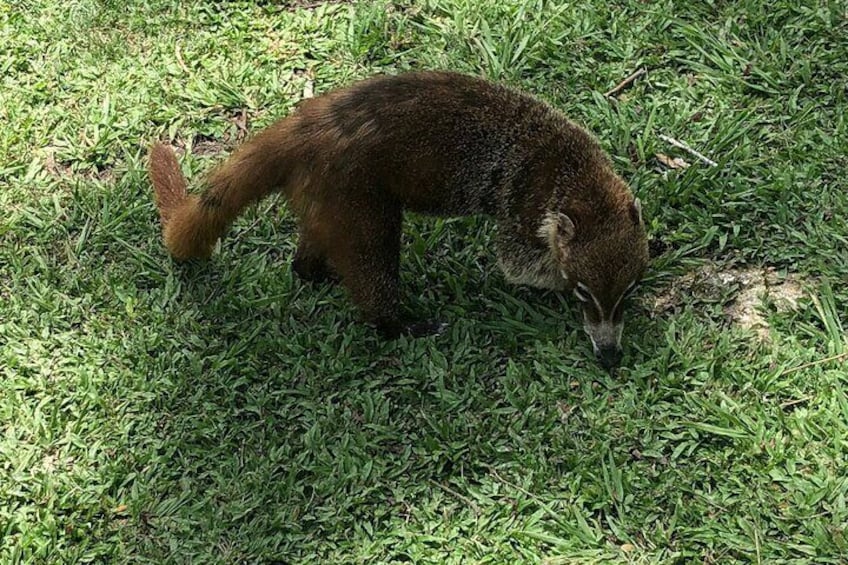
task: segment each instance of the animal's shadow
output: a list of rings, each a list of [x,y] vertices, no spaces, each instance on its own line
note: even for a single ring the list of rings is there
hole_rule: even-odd
[[[573,302],[555,293],[510,286],[494,273],[494,258],[478,254],[467,274],[446,273],[436,277],[425,271],[405,252],[403,293],[408,310],[415,315],[446,320],[451,325],[444,335],[414,340],[383,341],[362,322],[340,287],[301,282],[292,276],[289,261],[293,244],[269,243],[262,238],[227,245],[218,260],[174,268],[183,288],[172,308],[192,317],[163,330],[175,334],[187,330],[167,367],[170,400],[161,406],[158,453],[170,455],[143,487],[147,504],[137,523],[150,555],[166,556],[161,543],[170,536],[183,537],[175,545],[218,543],[236,560],[285,561],[303,559],[305,542],[324,539],[333,548],[361,527],[376,530],[415,516],[419,506],[440,498],[452,512],[468,505],[451,485],[458,479],[474,485],[490,481],[493,467],[513,464],[515,455],[551,450],[530,425],[522,425],[519,441],[508,440],[502,431],[518,414],[535,412],[543,394],[551,405],[575,392],[573,379],[611,378],[594,364]],[[560,365],[546,371],[533,366],[540,352],[561,351]],[[249,548],[242,545],[246,530],[257,542]],[[551,460],[568,467],[560,456],[550,452]]]

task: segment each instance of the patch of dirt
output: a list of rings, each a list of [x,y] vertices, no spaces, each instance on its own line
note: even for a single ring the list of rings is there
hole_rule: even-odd
[[[768,303],[772,305],[779,313],[797,309],[799,301],[807,294],[795,275],[780,276],[771,268],[720,269],[713,265],[708,265],[677,278],[671,285],[652,298],[646,299],[653,316],[676,310],[684,301],[684,297],[705,302],[724,301],[724,314],[730,323],[755,332],[761,340],[767,340],[769,336],[769,326],[762,312],[763,306]]]
[[[215,156],[226,152],[229,148],[226,143],[209,138],[198,137],[192,145],[192,154],[200,156]]]
[[[652,237],[649,241],[649,257],[653,259],[662,255],[669,250],[672,246],[666,242],[656,237]]]
[[[35,468],[48,475],[52,474],[57,468],[68,469],[73,468],[74,460],[72,457],[59,457],[53,450],[49,450],[42,458],[40,467],[36,466]]]
[[[315,77],[313,69],[295,69],[292,74],[293,78],[303,79],[303,87],[301,100],[305,100],[314,97],[314,85]]]
[[[48,146],[42,149],[43,159],[43,166],[45,171],[52,176],[58,178],[80,178],[86,180],[94,180],[106,183],[110,183],[115,180],[115,176],[112,165],[93,166],[80,171],[75,171],[71,164],[57,159],[57,148],[53,146]]]
[[[49,146],[44,149],[44,168],[51,176],[58,177],[69,177],[74,174],[70,165],[57,161],[56,156],[56,147]]]
[[[250,116],[246,109],[240,109],[227,119],[234,125],[231,129],[227,131],[219,138],[203,135],[196,135],[191,142],[191,154],[204,157],[215,156],[231,152],[248,137]],[[178,155],[183,155],[187,144],[185,140],[175,139],[172,146]]]
[[[233,141],[236,145],[242,143],[249,134],[249,130],[248,126],[249,116],[246,109],[239,109],[230,119],[236,129],[234,136],[228,134],[225,136],[227,142]]]
[[[761,311],[762,303],[767,300],[772,303],[778,312],[783,312],[798,309],[798,302],[805,294],[801,284],[795,279],[790,277],[780,280],[773,271],[765,270],[748,270],[735,273],[721,273],[725,277],[731,277],[735,275],[743,287],[733,302],[725,307],[725,313],[730,321],[744,328],[755,331],[762,340],[768,339],[769,326]]]
[[[116,176],[113,168],[111,165],[107,165],[100,168],[91,169],[84,173],[84,177],[90,180],[97,180],[103,183],[110,184],[116,182]]]

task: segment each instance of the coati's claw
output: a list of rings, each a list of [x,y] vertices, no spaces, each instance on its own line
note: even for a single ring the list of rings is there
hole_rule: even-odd
[[[447,323],[436,321],[426,321],[422,322],[410,323],[405,326],[405,334],[415,338],[437,335],[441,335],[448,327]]]

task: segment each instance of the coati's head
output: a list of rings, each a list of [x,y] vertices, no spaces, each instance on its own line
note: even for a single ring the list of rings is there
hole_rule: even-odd
[[[591,339],[595,355],[602,366],[609,369],[618,365],[622,357],[621,338],[623,327],[623,312],[627,298],[641,279],[649,260],[647,237],[642,219],[640,200],[634,199],[628,191],[621,193],[615,202],[597,206],[598,203],[585,203],[581,206],[572,206],[570,212],[549,210],[539,231],[547,238],[566,287],[571,290],[581,303],[585,330]]]

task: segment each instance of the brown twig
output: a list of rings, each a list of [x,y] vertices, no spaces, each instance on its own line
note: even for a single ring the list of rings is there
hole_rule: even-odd
[[[462,501],[470,507],[476,515],[480,515],[480,510],[478,506],[470,499],[447,486],[436,481],[432,479],[428,479],[430,483],[440,488],[449,494],[457,498]]]
[[[832,361],[848,358],[848,352],[845,352],[829,357],[813,361],[794,367],[788,369],[781,372],[779,376],[782,376],[817,365]]]
[[[659,138],[668,143],[687,152],[710,166],[718,166],[718,164],[692,148],[687,144],[664,134],[658,134]]]
[[[638,78],[643,75],[648,71],[643,67],[642,67],[627,77],[613,88],[604,94],[605,97],[610,97],[614,96],[622,90],[627,87]]]
[[[783,410],[784,409],[800,404],[805,403],[815,398],[815,395],[811,395],[796,399],[795,399],[781,403],[780,406]]]
[[[486,465],[486,467],[498,481],[505,485],[522,493],[534,501],[551,517],[559,521],[563,521],[563,517],[555,511],[539,497],[520,486],[505,479],[496,471],[494,467]]]

